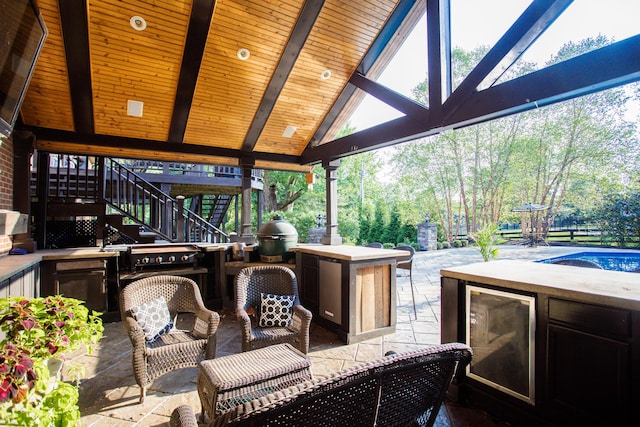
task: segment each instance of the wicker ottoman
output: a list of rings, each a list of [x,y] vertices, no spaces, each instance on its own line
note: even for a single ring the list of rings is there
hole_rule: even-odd
[[[202,418],[205,410],[211,419],[238,405],[278,390],[311,379],[310,358],[305,355],[290,344],[278,344],[254,350],[204,361],[200,364],[197,387],[203,409]]]

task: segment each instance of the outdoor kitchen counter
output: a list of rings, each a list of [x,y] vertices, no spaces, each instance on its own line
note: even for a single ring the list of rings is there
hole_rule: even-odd
[[[296,268],[302,304],[313,312],[313,321],[330,331],[335,332],[339,339],[349,344],[377,337],[395,332],[396,320],[396,271],[397,257],[411,255],[408,251],[339,245],[299,245],[291,249],[296,253]]]
[[[97,247],[95,248],[82,248],[42,250],[22,255],[8,255],[0,257],[0,281],[5,280],[43,261],[71,259],[104,258],[108,258],[118,256],[118,252],[106,252]]]
[[[477,263],[443,270],[439,271],[443,277],[496,286],[514,290],[545,294],[551,296],[595,304],[603,304],[631,310],[640,310],[640,274],[561,265],[556,265],[523,261],[501,260],[496,261]]]
[[[392,249],[381,249],[358,246],[336,245],[317,245],[299,245],[291,249],[293,252],[300,252],[349,261],[358,261],[382,259],[410,255],[410,252]]]
[[[502,260],[441,269],[441,342],[467,342],[475,354],[469,370],[451,390],[453,395],[464,396],[466,403],[503,417],[513,425],[640,425],[640,414],[637,410],[640,400],[640,348],[637,344],[640,340],[640,274],[571,266],[546,264],[527,261]]]

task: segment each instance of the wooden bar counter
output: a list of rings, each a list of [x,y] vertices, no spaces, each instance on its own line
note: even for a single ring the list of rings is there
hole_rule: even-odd
[[[347,343],[352,343],[395,332],[396,318],[396,267],[397,257],[408,255],[406,251],[339,245],[299,245],[292,250],[296,253],[296,268],[302,303],[313,312],[315,322],[327,329],[336,333],[339,339]]]

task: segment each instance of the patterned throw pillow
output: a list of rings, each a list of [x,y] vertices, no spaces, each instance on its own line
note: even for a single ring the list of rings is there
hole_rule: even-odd
[[[292,308],[294,303],[295,297],[294,295],[278,295],[261,293],[261,305],[259,325],[261,327],[286,327],[291,323],[292,317]]]
[[[166,333],[173,328],[173,322],[164,296],[145,303],[131,308],[131,311],[138,324],[144,332],[145,339],[149,342],[155,342],[161,335]]]

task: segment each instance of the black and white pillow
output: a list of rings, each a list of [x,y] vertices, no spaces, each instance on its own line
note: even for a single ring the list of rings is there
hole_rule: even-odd
[[[144,332],[145,339],[150,343],[156,341],[161,335],[170,331],[173,327],[173,322],[164,296],[131,308],[131,311],[138,324]]]
[[[295,295],[278,295],[261,293],[261,305],[259,325],[261,327],[286,327],[291,323],[292,317],[292,309],[295,299]]]

